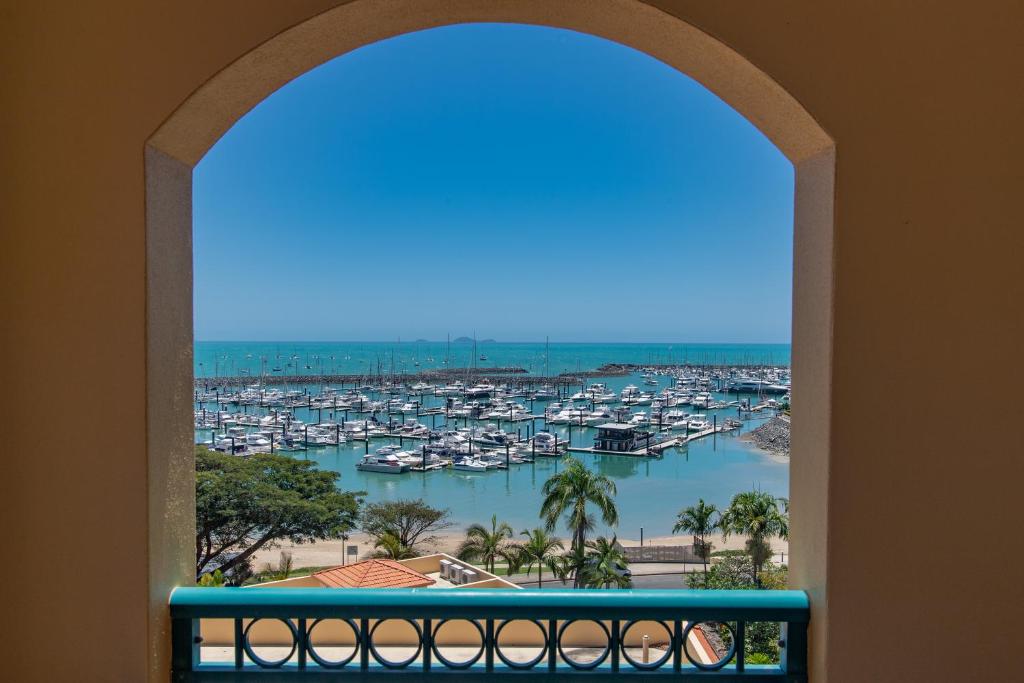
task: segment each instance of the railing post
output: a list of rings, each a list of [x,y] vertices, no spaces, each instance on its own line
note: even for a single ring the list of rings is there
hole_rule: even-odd
[[[485,670],[489,673],[493,672],[494,668],[494,656],[495,640],[494,633],[495,631],[493,619],[487,618],[485,624]]]
[[[429,618],[422,619],[422,668],[425,673],[429,673],[431,668],[432,624]]]
[[[243,642],[244,638],[243,621],[240,617],[234,620],[234,652],[235,668],[242,668],[244,663],[244,659]]]
[[[611,671],[616,674],[619,670],[620,660],[620,621],[616,619],[611,621],[610,639],[609,646],[611,650]]]
[[[806,681],[808,672],[808,649],[807,632],[808,624],[804,622],[784,622],[781,629],[780,666],[790,681]]]
[[[557,642],[558,638],[557,627],[557,620],[551,618],[548,622],[547,645],[548,668],[549,672],[555,672],[557,665]]]
[[[673,671],[678,674],[682,669],[683,649],[686,646],[683,642],[683,633],[682,622],[676,619],[673,623],[673,654],[672,658],[673,664]]]
[[[745,668],[745,622],[741,620],[736,622],[736,630],[735,634],[736,640],[736,671],[742,673]]]
[[[190,618],[173,618],[171,627],[172,643],[172,662],[173,681],[188,681],[192,679],[191,673],[200,660],[200,643],[199,620]]]
[[[308,638],[307,621],[304,617],[297,620],[297,643],[298,665],[299,670],[305,669],[307,664]]]
[[[369,619],[363,617],[360,621],[360,632],[359,636],[360,646],[360,670],[364,672],[368,670],[369,664],[369,646],[370,642],[369,633]]]

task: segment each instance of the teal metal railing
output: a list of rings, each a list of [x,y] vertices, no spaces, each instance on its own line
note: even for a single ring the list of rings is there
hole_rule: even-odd
[[[170,597],[173,681],[292,681],[333,675],[340,679],[415,680],[440,679],[481,680],[503,675],[538,676],[546,681],[581,676],[626,676],[638,681],[650,679],[802,682],[807,680],[807,630],[809,611],[807,595],[798,591],[584,590],[233,588],[177,588]],[[744,663],[745,626],[752,622],[781,622],[781,662],[773,666]],[[470,621],[480,638],[475,656],[456,662],[444,656],[434,637],[446,620]],[[533,622],[543,636],[543,647],[529,662],[517,661],[503,651],[500,637],[503,626],[513,620]],[[660,622],[668,636],[667,646],[656,661],[643,662],[628,653],[625,639],[631,625],[642,620]],[[389,661],[373,641],[376,626],[385,620],[401,620],[411,624],[413,654],[400,661]],[[586,662],[572,657],[560,643],[571,622],[594,621],[608,642]],[[202,619],[233,620],[232,662],[203,661]],[[335,620],[352,631],[354,643],[348,657],[334,662],[318,651],[311,633],[324,620]],[[722,658],[710,664],[692,655],[686,643],[693,627],[701,623],[715,623],[730,643]],[[280,620],[290,641],[271,659],[261,655],[248,638],[253,625],[260,620]]]

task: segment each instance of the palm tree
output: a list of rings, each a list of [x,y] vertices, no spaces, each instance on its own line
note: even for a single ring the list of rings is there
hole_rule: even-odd
[[[631,588],[631,579],[625,572],[628,562],[617,541],[615,536],[610,540],[605,537],[598,537],[595,541],[587,542],[587,551],[584,562],[578,573],[579,582],[582,586],[590,588]]]
[[[534,565],[538,567],[538,588],[542,587],[542,577],[543,567],[547,566],[553,573],[557,574],[557,563],[560,554],[554,552],[564,550],[564,546],[561,540],[551,535],[544,528],[535,528],[530,531],[523,530],[520,534],[528,538],[517,546],[518,560],[517,564],[526,567],[526,574],[529,575]]]
[[[569,551],[557,556],[552,563],[551,568],[557,577],[562,581],[563,585],[567,583],[570,578],[574,578],[574,588],[579,586],[578,578],[580,570],[586,562],[586,548],[582,547],[572,547]]]
[[[398,536],[387,531],[374,542],[375,551],[369,557],[397,560],[408,559],[417,556],[416,552],[411,548],[402,544]]]
[[[706,576],[711,547],[706,540],[706,536],[714,532],[720,525],[720,515],[717,521],[714,516],[718,514],[717,507],[713,504],[706,504],[703,499],[699,499],[698,504],[681,510],[678,514],[676,523],[672,529],[673,533],[684,532],[693,534],[697,552],[703,561],[705,578]]]
[[[466,529],[466,538],[459,547],[456,554],[460,559],[483,562],[485,569],[493,573],[496,559],[500,557],[508,561],[511,565],[515,565],[515,547],[507,541],[513,537],[514,532],[510,525],[504,522],[498,524],[496,515],[492,515],[492,523],[490,532],[481,524],[473,524]]]
[[[788,539],[789,523],[788,515],[779,508],[780,500],[765,492],[757,491],[738,493],[733,498],[729,506],[721,516],[720,525],[724,538],[731,533],[747,535],[747,551],[751,557],[755,584],[761,586],[758,574],[763,565],[771,556],[770,538],[775,537]]]
[[[568,512],[567,521],[568,527],[573,533],[571,548],[584,548],[586,533],[594,528],[594,517],[587,512],[588,503],[596,506],[604,523],[609,526],[615,526],[619,519],[613,496],[617,493],[615,483],[605,475],[599,475],[589,470],[578,459],[568,457],[567,466],[563,471],[550,477],[541,489],[544,496],[540,514],[544,520],[548,531],[553,531],[563,513]]]

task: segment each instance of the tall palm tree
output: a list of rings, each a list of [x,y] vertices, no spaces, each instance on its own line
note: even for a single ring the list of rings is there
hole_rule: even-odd
[[[504,522],[498,523],[496,515],[492,515],[491,526],[490,530],[479,524],[473,524],[466,529],[466,538],[459,547],[456,554],[461,559],[469,561],[479,561],[484,563],[484,568],[493,573],[496,559],[500,557],[514,564],[515,560],[515,548],[508,542],[513,536],[514,532],[510,525]]]
[[[578,572],[579,582],[582,586],[590,588],[631,588],[631,579],[625,572],[628,562],[617,541],[615,536],[610,540],[605,537],[599,537],[595,540],[587,543],[587,550],[584,561]]]
[[[706,504],[703,499],[699,499],[697,505],[688,507],[680,511],[677,516],[677,522],[672,529],[673,533],[684,532],[693,534],[698,555],[703,561],[705,578],[707,574],[711,546],[706,540],[706,536],[711,534],[719,527],[720,519],[715,519],[719,512],[714,504]]]
[[[538,588],[542,587],[542,573],[545,565],[557,575],[557,563],[560,553],[555,552],[564,550],[564,546],[561,540],[551,535],[544,528],[535,528],[529,531],[523,530],[520,534],[528,538],[517,546],[518,558],[517,564],[526,567],[526,574],[529,575],[534,565],[538,568]]]
[[[721,516],[720,525],[724,538],[733,533],[747,535],[747,550],[753,563],[754,583],[760,587],[759,572],[771,555],[770,541],[773,536],[788,540],[789,524],[788,515],[779,508],[780,500],[765,492],[757,491],[738,493],[733,498],[729,506]]]
[[[563,513],[568,513],[566,522],[573,533],[571,548],[581,548],[585,547],[586,533],[594,528],[594,517],[587,512],[588,503],[596,506],[604,523],[611,527],[618,523],[618,514],[613,498],[617,492],[615,483],[605,475],[599,475],[589,470],[577,459],[568,457],[565,469],[549,478],[541,489],[544,497],[540,513],[548,531],[553,531]]]

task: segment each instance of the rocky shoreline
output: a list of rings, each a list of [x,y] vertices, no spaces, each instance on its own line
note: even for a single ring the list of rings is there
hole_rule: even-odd
[[[790,452],[790,423],[788,418],[780,417],[775,417],[745,435],[743,438],[751,442],[757,447],[774,454],[789,456]]]

